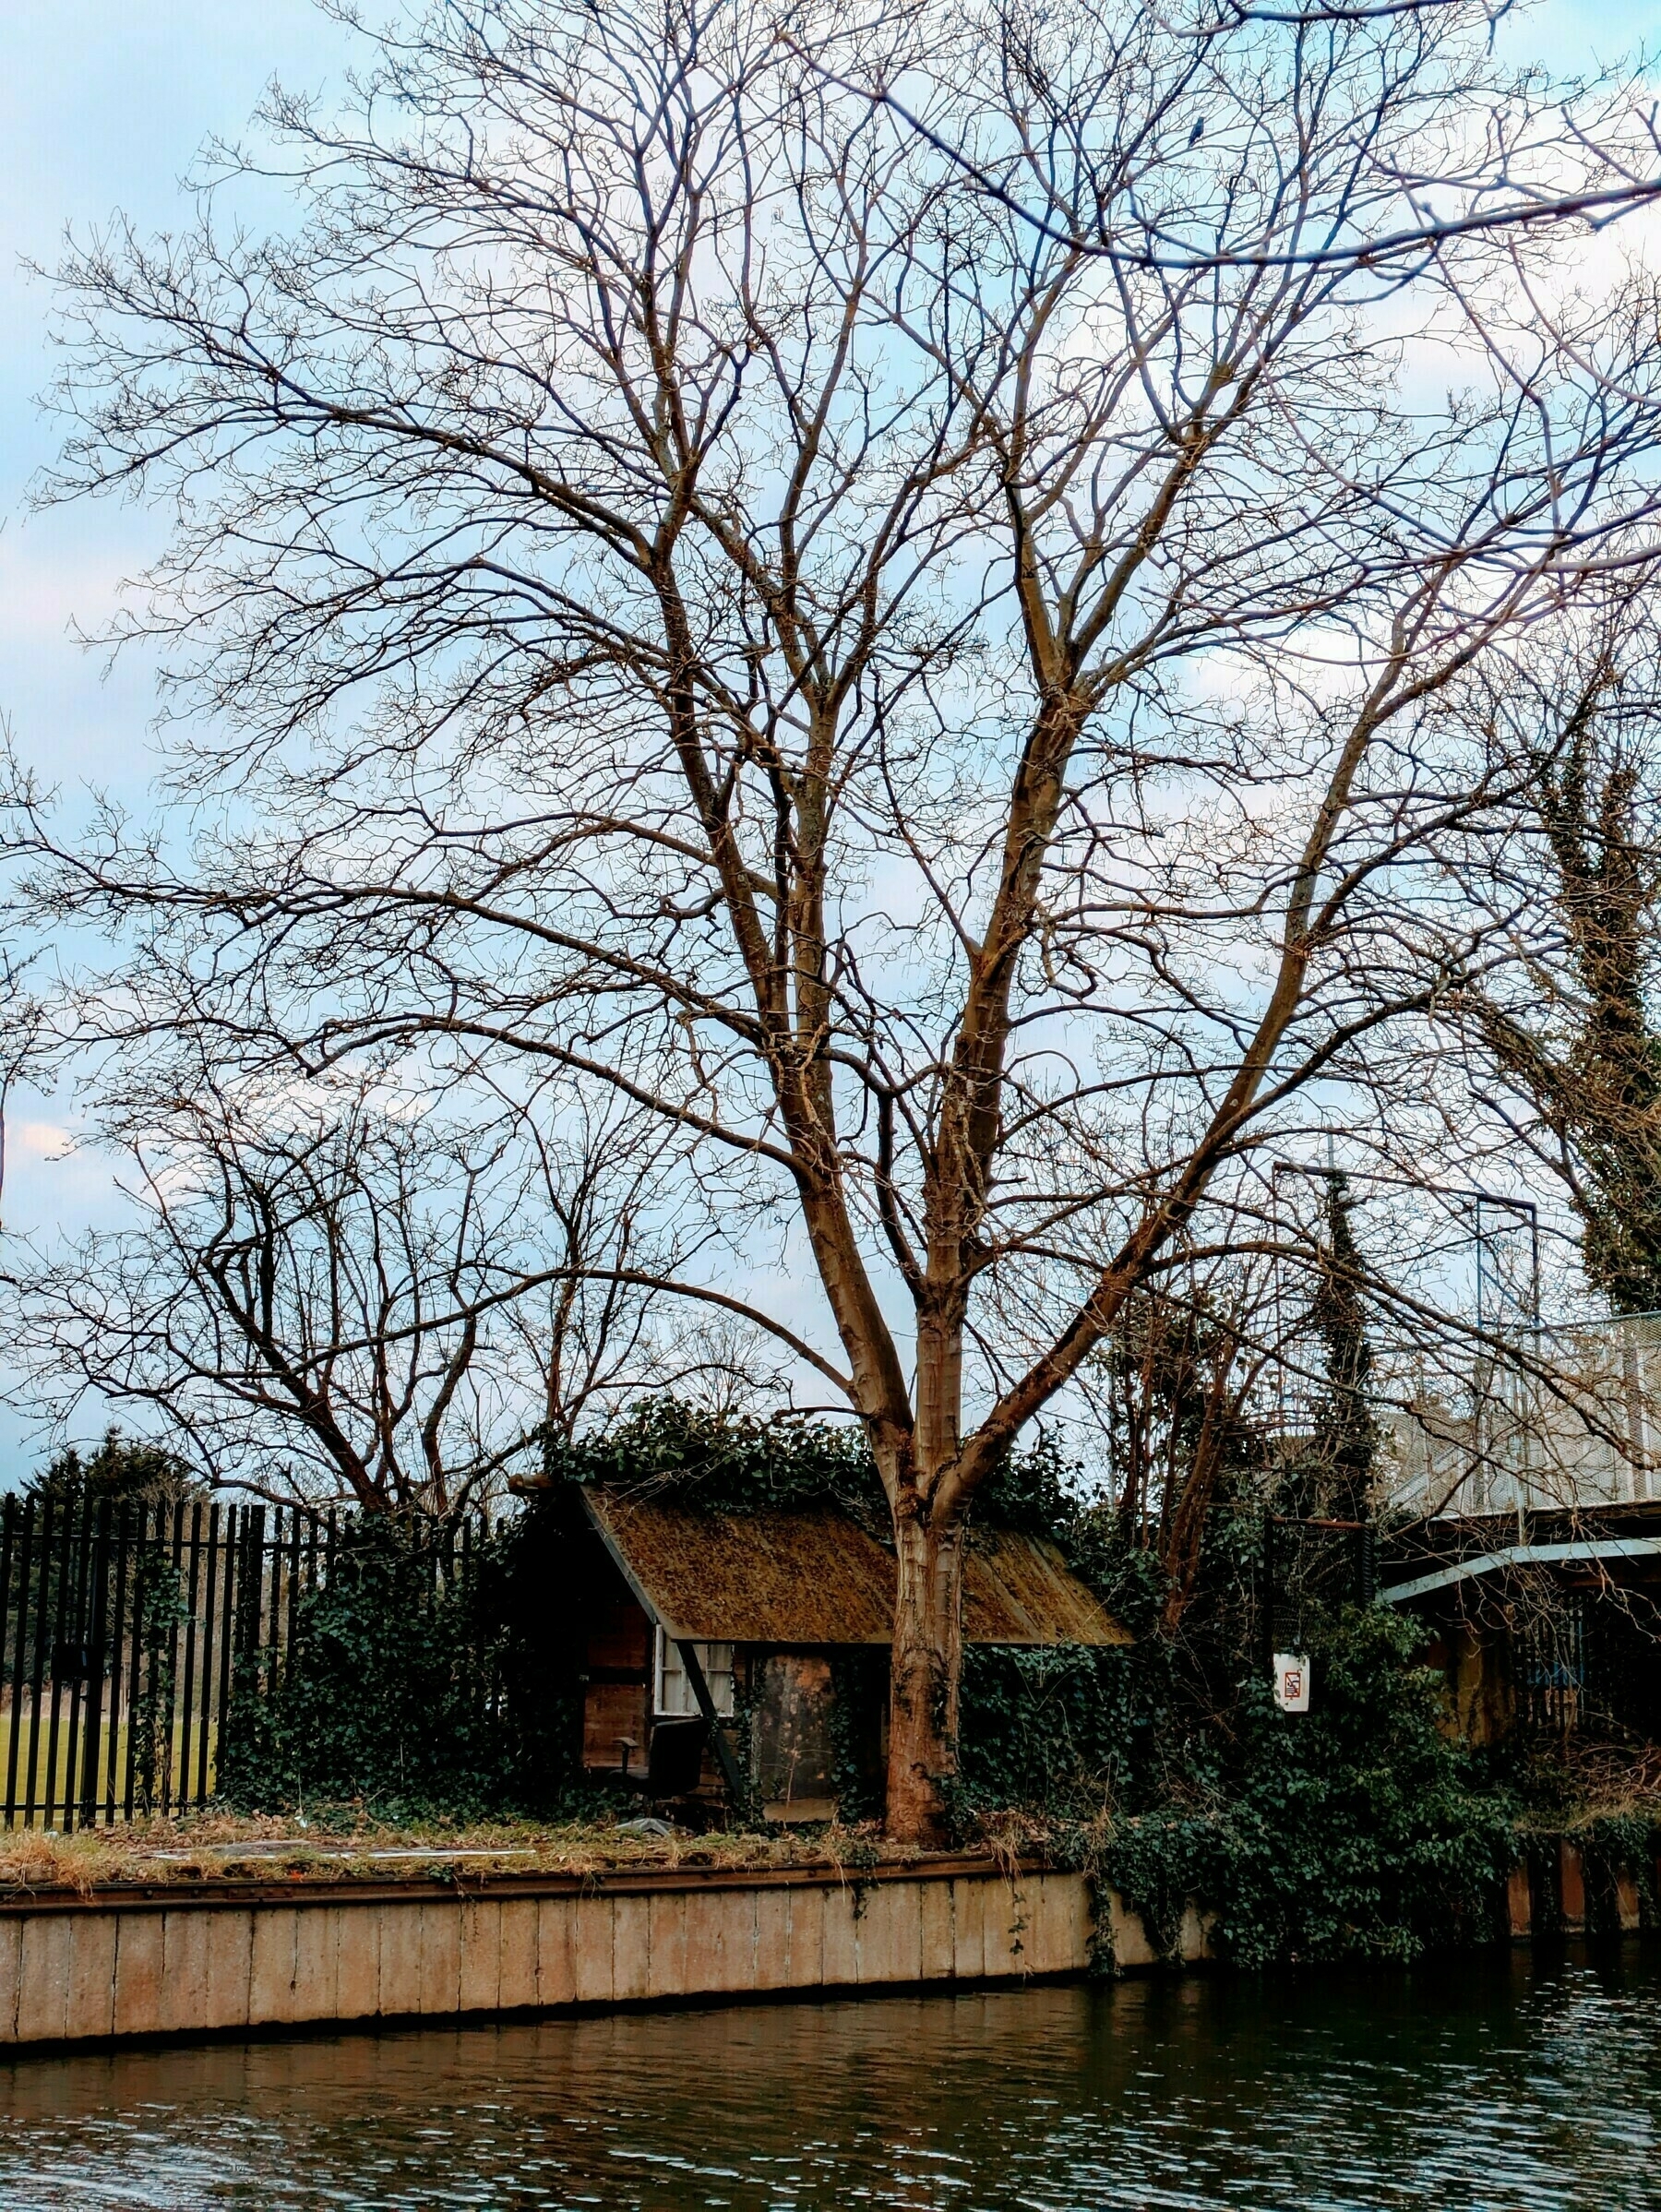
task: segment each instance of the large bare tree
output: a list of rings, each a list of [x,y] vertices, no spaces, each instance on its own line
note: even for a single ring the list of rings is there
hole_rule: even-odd
[[[1531,768],[1509,819],[1461,856],[1469,891],[1509,929],[1514,957],[1462,994],[1462,1010],[1473,1029],[1477,1085],[1493,1115],[1562,1190],[1581,1226],[1581,1257],[1589,1285],[1619,1314],[1654,1313],[1661,1304],[1661,1037],[1655,1016],[1657,915],[1661,909],[1661,651],[1650,578],[1620,579],[1553,639],[1550,650],[1497,653],[1457,690],[1456,707],[1490,750],[1508,753]]]
[[[275,1035],[311,1070],[407,1047],[431,1067],[514,1063],[597,1083],[695,1142],[678,1198],[715,1231],[701,1282],[790,1340],[865,1427],[891,1503],[898,1565],[888,1820],[898,1835],[935,1835],[954,1756],[962,1542],[975,1492],[1025,1426],[1073,1382],[1135,1296],[1235,1238],[1255,1154],[1294,1118],[1378,1121],[1452,985],[1496,944],[1491,920],[1450,888],[1440,853],[1510,790],[1512,769],[1438,720],[1439,693],[1499,642],[1551,623],[1596,571],[1650,556],[1659,341],[1650,280],[1578,281],[1588,224],[1654,193],[1653,145],[1611,89],[1557,109],[1499,73],[1485,8],[1458,0],[1303,11],[1103,0],[1057,13],[927,5],[868,17],[750,0],[473,0],[401,19],[341,119],[280,97],[268,117],[306,212],[293,236],[254,238],[236,223],[237,157],[186,236],[99,241],[71,258],[66,494],[119,489],[173,500],[178,531],[129,627],[164,640],[180,721],[173,772],[202,831],[189,868],[114,840],[72,850],[28,817],[54,916],[114,915],[153,962],[197,976],[221,1060],[261,1065]],[[814,1283],[830,1336],[745,1287],[767,1239]],[[150,1024],[141,985],[81,1005],[105,1034]]]

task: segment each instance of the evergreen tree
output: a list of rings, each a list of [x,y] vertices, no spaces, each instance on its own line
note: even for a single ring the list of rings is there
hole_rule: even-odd
[[[1311,1321],[1321,1345],[1324,1380],[1316,1402],[1312,1439],[1317,1512],[1340,1519],[1360,1521],[1368,1519],[1377,1437],[1370,1399],[1372,1356],[1362,1294],[1363,1268],[1349,1220],[1353,1204],[1345,1175],[1334,1171],[1327,1176],[1324,1199],[1325,1230]]]
[[[203,1487],[182,1458],[153,1441],[127,1436],[112,1425],[96,1449],[86,1455],[74,1444],[65,1446],[24,1485],[24,1495],[61,1506],[107,1501],[113,1505],[163,1502],[172,1503],[204,1494]]]

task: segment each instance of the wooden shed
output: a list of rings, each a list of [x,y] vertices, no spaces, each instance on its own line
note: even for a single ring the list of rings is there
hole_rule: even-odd
[[[716,1513],[658,1493],[575,1486],[561,1508],[572,1517],[558,1556],[581,1692],[582,1764],[594,1776],[651,1774],[665,1797],[755,1788],[771,1819],[829,1818],[850,1768],[875,1782],[886,1758],[886,1651],[890,1642],[895,1573],[893,1556],[851,1516],[832,1507]],[[1054,1544],[1007,1529],[974,1529],[965,1565],[964,1631],[970,1644],[1037,1646],[1126,1644],[1131,1638],[1068,1568]],[[752,1772],[740,1782],[739,1721]]]

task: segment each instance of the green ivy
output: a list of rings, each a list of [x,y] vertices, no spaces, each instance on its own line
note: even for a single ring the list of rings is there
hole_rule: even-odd
[[[722,1514],[832,1503],[886,1532],[890,1517],[879,1477],[862,1430],[851,1426],[834,1427],[792,1412],[763,1417],[712,1413],[667,1395],[641,1403],[627,1418],[598,1436],[575,1440],[552,1432],[544,1441],[544,1472],[552,1482],[625,1486],[647,1492],[674,1486],[678,1501]]]
[[[292,1646],[278,1668],[262,1656],[236,1679],[220,1763],[221,1791],[233,1807],[263,1810],[304,1801],[364,1799],[388,1811],[456,1815],[542,1808],[557,1801],[578,1778],[570,1764],[574,1716],[538,1594],[547,1586],[543,1517],[529,1513],[468,1553],[454,1546],[448,1531],[378,1515],[351,1522],[341,1533],[327,1581],[300,1598]]]
[[[141,1687],[128,1716],[136,1803],[144,1813],[153,1812],[163,1800],[173,1740],[178,1633],[191,1620],[179,1568],[160,1547],[140,1546],[136,1552],[130,1633],[141,1655]]]
[[[1383,1608],[1344,1608],[1313,1641],[1315,1707],[1304,1716],[1280,1713],[1261,1678],[1244,1685],[1232,1745],[1215,1737],[1193,1747],[1183,1793],[1122,1820],[1101,1857],[1100,1872],[1143,1918],[1157,1946],[1170,1953],[1188,1899],[1214,1917],[1213,1941],[1222,1956],[1249,1967],[1279,1959],[1413,1959],[1428,1948],[1491,1936],[1500,1886],[1516,1856],[1517,1800],[1445,1733],[1440,1677],[1415,1663],[1416,1629]]]
[[[1123,1648],[970,1646],[965,1650],[961,1698],[961,1773],[953,1795],[960,1826],[974,1812],[1022,1805],[1064,1817],[1089,1818],[1107,1796],[1118,1795],[1129,1777],[1138,1724],[1133,1668]]]

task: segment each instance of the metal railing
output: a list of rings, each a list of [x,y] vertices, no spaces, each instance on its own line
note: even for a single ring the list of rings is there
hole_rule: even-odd
[[[338,1534],[334,1518],[291,1510],[194,1501],[117,1505],[7,1496],[0,1505],[0,1808],[6,1827],[71,1829],[204,1805],[216,1794],[219,1754],[236,1685],[269,1680],[292,1644],[301,1596],[326,1575]]]
[[[1514,1355],[1490,1351],[1469,1360],[1462,1373],[1452,1361],[1400,1368],[1388,1377],[1394,1405],[1380,1416],[1386,1434],[1392,1503],[1410,1511],[1467,1514],[1618,1507],[1661,1500],[1661,1318],[1643,1316],[1530,1331],[1518,1338]]]

